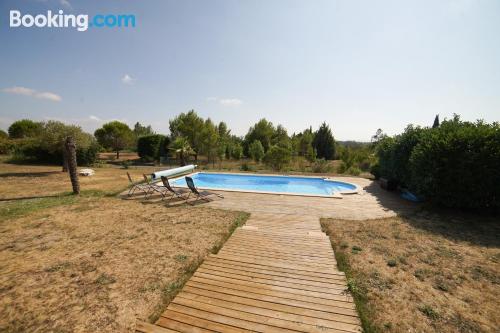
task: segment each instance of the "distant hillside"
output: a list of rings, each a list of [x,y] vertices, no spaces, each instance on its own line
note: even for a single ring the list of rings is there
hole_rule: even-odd
[[[348,147],[355,148],[369,145],[371,143],[369,142],[365,142],[353,141],[349,140],[347,141],[336,141],[338,144],[343,146]]]

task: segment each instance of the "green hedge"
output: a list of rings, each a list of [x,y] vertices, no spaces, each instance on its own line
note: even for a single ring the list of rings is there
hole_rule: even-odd
[[[165,135],[156,134],[143,136],[138,138],[137,143],[137,152],[139,156],[144,160],[148,161],[152,161],[159,160],[161,156],[167,156],[167,148],[169,144],[169,140]]]
[[[62,164],[63,159],[62,150],[50,151],[37,139],[25,139],[21,140],[17,140],[14,145],[12,151],[14,156],[14,160],[53,164]],[[97,161],[100,148],[100,146],[95,142],[86,147],[77,147],[76,153],[77,157],[77,164],[80,166],[89,166],[93,164]]]
[[[419,196],[433,203],[448,207],[471,209],[487,208],[496,209],[500,208],[500,127],[498,123],[488,124],[481,121],[474,123],[461,121],[457,115],[452,120],[445,120],[438,128],[423,128],[408,126],[404,133],[391,138],[385,138],[377,145],[377,153],[379,160],[379,171],[381,176],[396,181],[402,186]]]

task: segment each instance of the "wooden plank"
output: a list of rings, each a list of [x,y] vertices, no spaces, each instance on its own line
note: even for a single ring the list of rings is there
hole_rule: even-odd
[[[344,295],[346,291],[341,289],[331,290],[328,293],[324,292],[320,292],[288,287],[276,284],[265,283],[258,281],[250,281],[239,279],[232,277],[228,277],[200,272],[197,271],[193,276],[193,278],[202,279],[216,280],[217,281],[235,284],[240,286],[244,286],[256,288],[261,288],[267,290],[280,291],[300,295],[308,296],[317,298],[337,300],[339,299],[338,295]]]
[[[194,281],[189,281],[186,285],[184,289],[190,291],[194,290],[191,288],[216,292],[221,294],[237,296],[243,297],[285,305],[294,306],[300,308],[347,315],[356,315],[354,303],[344,302],[332,302],[329,304],[322,304],[311,302],[310,299],[304,298],[301,299],[287,298],[289,295],[278,293],[261,293],[249,290],[242,290],[234,288],[222,287],[215,285],[202,283]]]
[[[212,322],[222,324],[228,327],[233,327],[241,332],[255,331],[258,332],[281,333],[290,332],[290,330],[283,329],[281,328],[250,321],[230,316],[233,315],[238,316],[237,312],[222,308],[210,307],[210,311],[189,307],[176,303],[174,298],[174,302],[169,305],[168,309],[188,316],[191,318],[203,318]],[[226,329],[218,331],[221,332],[230,332]],[[199,307],[205,308],[205,307],[198,304]],[[297,329],[291,332],[299,332]]]
[[[322,267],[307,265],[295,264],[288,261],[278,260],[262,260],[257,257],[242,256],[238,256],[222,254],[217,254],[216,257],[227,259],[239,261],[247,263],[258,264],[262,264],[262,265],[300,271],[301,272],[320,273],[326,276],[330,276],[338,274],[338,271],[333,267]]]
[[[356,317],[342,316],[336,315],[334,320],[330,320],[334,317],[330,314],[330,318],[327,319],[304,315],[304,313],[298,314],[286,311],[294,307],[276,306],[271,303],[251,301],[243,301],[239,298],[223,299],[215,297],[209,297],[188,292],[182,292],[177,296],[181,298],[186,298],[196,302],[200,302],[236,310],[270,317],[295,322],[299,322],[308,325],[346,330],[347,331],[358,331],[360,327],[360,323]]]
[[[282,233],[270,234],[272,233],[256,231],[252,230],[253,231],[242,231],[236,232],[233,236],[237,239],[257,239],[261,241],[278,242],[276,243],[306,246],[315,246],[328,248],[327,247],[330,243],[328,238],[321,239],[317,239],[316,237],[303,236],[285,235]],[[277,236],[278,234],[282,235],[281,237]]]
[[[211,255],[204,261],[210,262],[214,261],[220,263],[224,263],[228,265],[237,265],[241,266],[268,270],[274,272],[286,273],[315,278],[328,280],[329,279],[335,279],[344,278],[345,276],[343,272],[336,272],[333,274],[327,274],[318,272],[304,271],[299,271],[292,268],[280,267],[269,265],[259,262],[248,262],[240,261],[236,259],[232,258],[222,257],[215,255]]]
[[[264,278],[253,275],[240,274],[218,270],[208,269],[210,268],[199,267],[196,273],[202,273],[210,275],[214,275],[229,278],[236,279],[244,281],[251,281],[274,286],[279,286],[302,290],[312,291],[322,293],[328,293],[337,294],[346,290],[345,286],[340,285],[336,285],[324,286],[319,287],[306,284],[287,281],[282,281],[275,279]]]
[[[215,332],[242,333],[247,331],[238,328],[211,321],[203,317],[198,317],[172,310],[169,306],[159,319],[156,324],[160,326],[169,327],[174,327],[182,332],[190,333],[191,332],[202,333]]]
[[[224,246],[224,249],[246,250],[267,251],[271,250],[277,254],[286,254],[306,256],[320,258],[326,258],[330,260],[334,257],[332,252],[314,251],[306,252],[296,248],[286,247],[281,247],[268,245],[264,246],[260,244],[256,243],[248,242],[248,243],[228,241]]]
[[[179,331],[174,330],[166,328],[138,320],[136,322],[136,332],[141,333],[178,333]]]
[[[321,258],[313,257],[305,255],[293,255],[273,252],[270,248],[268,251],[248,250],[232,248],[227,248],[225,247],[218,252],[220,253],[226,253],[228,254],[239,255],[258,256],[264,258],[288,260],[289,261],[297,261],[301,263],[315,264],[327,266],[335,266],[332,262],[332,258]]]
[[[267,288],[261,285],[249,285],[237,283],[237,281],[222,281],[218,279],[208,279],[203,277],[193,276],[190,281],[214,285],[216,286],[230,288],[237,288],[241,290],[258,293],[262,294],[293,299],[306,301],[309,302],[327,305],[338,305],[338,302],[352,303],[352,298],[346,295],[338,294],[340,295],[334,295],[328,298],[318,297],[311,295],[305,295],[302,293],[298,293],[293,290],[286,290],[275,288]]]
[[[298,316],[289,315],[295,319],[293,322],[279,317],[275,311],[247,306],[235,303],[220,301],[216,301],[200,296],[194,298],[183,295],[178,295],[173,302],[176,305],[180,305],[189,308],[200,310],[210,314],[209,316],[213,316],[214,314],[239,320],[240,321],[231,321],[231,324],[239,327],[246,328],[252,327],[255,331],[255,325],[262,326],[262,332],[280,332],[290,330],[302,332],[320,333],[325,332],[339,332],[339,330],[350,332],[360,332],[360,326],[344,323],[338,323],[336,327],[329,327],[320,325],[321,320],[313,320],[315,324],[307,324],[300,321]]]
[[[325,311],[306,308],[305,307],[274,302],[274,299],[262,300],[258,295],[247,293],[242,296],[233,295],[232,293],[215,292],[210,290],[187,286],[181,291],[186,294],[205,296],[214,299],[219,299],[241,304],[250,305],[257,307],[269,309],[298,315],[327,320],[335,320],[347,323],[355,324],[359,324],[359,320],[354,310],[348,310],[344,308],[339,308],[329,312]]]
[[[243,275],[252,278],[258,278],[276,281],[292,283],[293,284],[327,289],[330,288],[338,289],[339,288],[345,290],[345,285],[344,281],[334,281],[327,283],[301,279],[296,276],[292,277],[287,277],[271,275],[263,273],[258,273],[249,271],[245,271],[231,267],[221,267],[213,265],[210,263],[205,263],[198,269],[209,270],[215,272],[221,272],[233,274],[238,275]]]

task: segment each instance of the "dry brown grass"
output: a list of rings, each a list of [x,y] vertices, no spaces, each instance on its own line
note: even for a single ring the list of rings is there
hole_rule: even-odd
[[[162,302],[163,293],[168,289],[170,284],[178,280],[193,263],[198,261],[227,236],[230,227],[239,214],[198,207],[167,207],[163,205],[150,205],[110,198],[84,198],[75,204],[42,210],[21,218],[2,222],[0,226],[0,320],[0,332],[45,332],[49,331],[68,332],[104,332],[131,331],[136,317],[146,320]]]
[[[70,195],[51,198],[45,196],[65,192],[71,188],[67,174],[61,173],[59,167],[0,164],[0,192],[2,198],[41,196],[44,198],[0,201],[0,332],[133,332],[136,318],[151,320],[161,312],[185,279],[208,252],[219,247],[231,231],[236,221],[241,221],[243,215],[239,213],[184,205],[168,206],[161,202],[147,204],[136,200],[123,200],[102,194],[118,191],[127,186],[126,170],[115,168],[97,168],[95,177],[81,178],[83,191],[95,190],[99,192],[77,197]],[[129,169],[137,180],[145,169]]]
[[[323,220],[323,227],[331,237],[340,266],[344,266],[350,277],[349,284],[350,290],[357,294],[367,332],[497,332],[500,325],[500,226],[498,219],[479,217],[461,217],[424,213],[405,218],[397,217],[378,220],[357,221],[335,220]]]
[[[20,165],[4,163],[0,158],[0,199],[8,199],[22,197],[55,195],[65,192],[71,191],[71,185],[69,177],[67,173],[61,172],[61,166]],[[115,192],[124,189],[128,184],[127,171],[130,173],[134,181],[141,181],[143,173],[148,174],[159,168],[147,167],[133,167],[128,169],[124,169],[117,166],[107,166],[95,168],[95,175],[91,177],[79,177],[82,190],[96,190],[108,192]]]

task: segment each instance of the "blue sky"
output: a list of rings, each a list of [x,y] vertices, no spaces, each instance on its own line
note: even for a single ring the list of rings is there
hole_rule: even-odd
[[[235,134],[244,135],[251,124],[263,117],[284,125],[290,133],[310,126],[317,127],[323,120],[330,124],[337,139],[369,140],[378,127],[390,134],[400,133],[408,123],[431,125],[436,113],[442,118],[458,113],[466,120],[483,119],[490,122],[500,120],[500,0],[390,1],[290,1],[236,1],[92,1],[58,0],[0,1],[0,128],[6,129],[11,122],[19,118],[55,119],[78,124],[90,132],[106,121],[117,119],[132,124],[139,121],[163,133],[168,132],[168,118],[193,108],[203,117],[226,121]],[[92,28],[83,33],[75,29],[9,28],[9,11],[14,9],[32,15],[62,9],[68,14],[135,14],[136,28]]]

